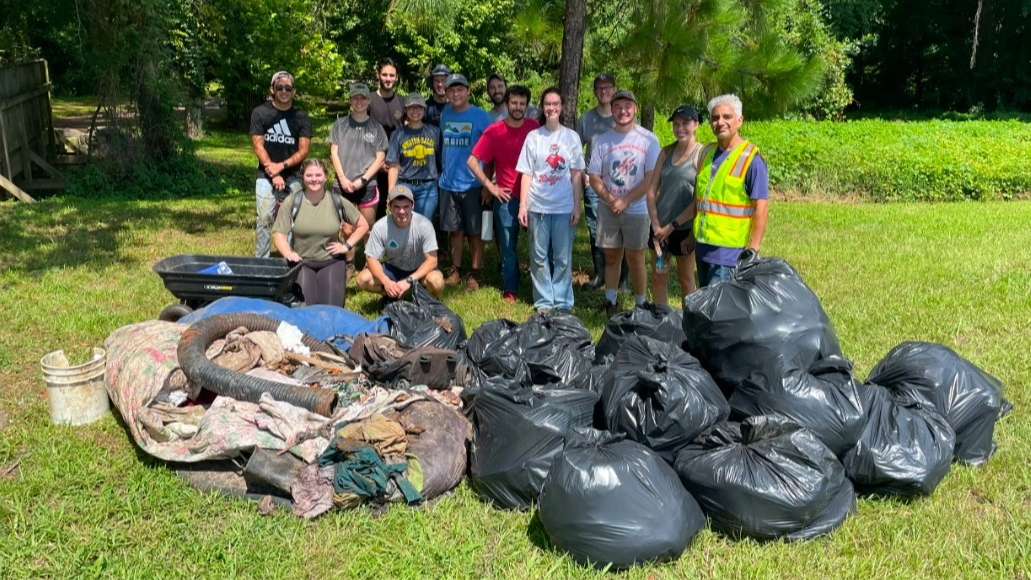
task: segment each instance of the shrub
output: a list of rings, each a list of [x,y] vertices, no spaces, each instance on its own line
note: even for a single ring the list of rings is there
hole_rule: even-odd
[[[1031,154],[1031,125],[1017,120],[981,121],[891,121],[867,119],[847,122],[783,120],[746,122],[742,134],[759,146],[770,167],[771,188],[781,194],[829,197],[857,197],[878,201],[939,201],[1011,199],[1031,195],[1031,169],[1025,161]],[[659,123],[660,142],[673,141],[669,123]],[[699,130],[700,139],[706,143],[714,140],[707,126]]]

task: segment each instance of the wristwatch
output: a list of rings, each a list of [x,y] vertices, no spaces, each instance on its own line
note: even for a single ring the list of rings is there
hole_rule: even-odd
[[[345,240],[342,244],[343,245],[345,249],[345,253],[350,252],[353,248],[353,247],[349,242]]]
[[[408,283],[409,283],[410,286],[414,285],[415,281],[415,280],[412,276],[408,276],[404,281]]]

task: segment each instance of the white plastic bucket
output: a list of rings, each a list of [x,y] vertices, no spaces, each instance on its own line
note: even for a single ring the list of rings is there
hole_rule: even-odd
[[[52,423],[77,426],[91,423],[109,413],[110,405],[105,385],[106,353],[104,349],[94,347],[92,359],[86,363],[74,366],[70,364],[63,350],[58,350],[45,355],[40,362],[50,404],[50,412]]]

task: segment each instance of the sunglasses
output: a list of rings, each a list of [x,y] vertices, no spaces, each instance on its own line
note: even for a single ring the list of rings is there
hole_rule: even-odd
[[[274,87],[275,91],[282,92],[291,92],[294,90],[293,86],[287,85],[278,85]]]

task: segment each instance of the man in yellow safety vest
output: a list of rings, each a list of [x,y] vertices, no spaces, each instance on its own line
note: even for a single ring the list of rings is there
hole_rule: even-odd
[[[739,132],[743,122],[742,103],[736,95],[722,95],[712,99],[708,104],[711,126],[718,143],[706,147],[699,156],[699,168],[695,190],[697,210],[693,228],[696,240],[696,259],[700,287],[730,278],[740,255],[746,247],[758,253],[767,227],[769,186],[768,168],[757,147],[740,136]]]

